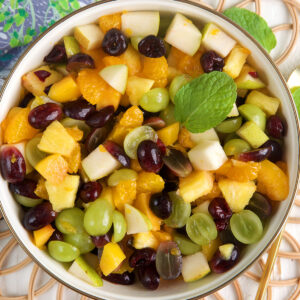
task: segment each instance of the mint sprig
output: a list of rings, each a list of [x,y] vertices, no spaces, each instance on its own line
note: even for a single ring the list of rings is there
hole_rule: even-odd
[[[293,89],[292,90],[292,95],[297,109],[299,118],[300,118],[300,87],[298,87]]]
[[[174,101],[175,105],[175,118],[191,132],[196,133],[203,132],[220,124],[227,116],[230,112],[237,97],[236,85],[232,78],[225,73],[216,71],[201,75],[185,85],[176,93]]]
[[[255,38],[269,53],[275,47],[277,42],[274,34],[264,19],[255,13],[243,8],[232,7],[224,11],[224,15],[226,16],[239,25]]]

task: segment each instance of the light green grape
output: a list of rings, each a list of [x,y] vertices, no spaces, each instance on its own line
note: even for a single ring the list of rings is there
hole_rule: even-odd
[[[189,239],[183,235],[176,233],[174,236],[174,240],[177,244],[180,250],[183,255],[191,255],[202,250],[200,249],[202,248],[200,245],[196,244]]]
[[[225,144],[229,141],[233,139],[240,139],[240,137],[234,132],[235,133],[230,133],[225,135],[224,142],[223,140],[224,144]]]
[[[136,180],[138,175],[137,176],[137,172],[131,169],[124,168],[122,169],[114,171],[109,177],[108,180],[108,186],[113,187],[118,185],[119,183],[120,182],[126,180]]]
[[[122,213],[116,210],[113,213],[113,226],[114,230],[112,238],[112,242],[114,242],[116,243],[122,240],[126,234],[127,228],[127,224],[125,218]]]
[[[65,242],[59,241],[50,241],[48,244],[48,251],[51,257],[52,257],[56,260],[62,262],[70,262],[76,259],[80,254],[80,252],[78,248],[72,245]]]
[[[172,103],[168,103],[170,104],[164,110],[160,112],[160,118],[161,118],[165,121],[166,125],[167,126],[168,126],[176,122],[177,122],[175,118],[174,111],[175,111],[175,107]]]
[[[61,122],[62,125],[66,128],[76,127],[76,126],[82,131],[83,131],[84,136],[83,137],[84,140],[87,137],[91,130],[89,126],[82,120],[78,120],[70,118],[64,118]]]
[[[224,150],[227,156],[230,156],[234,155],[251,150],[251,146],[245,141],[241,139],[230,139],[224,146]]]
[[[43,202],[43,200],[41,199],[35,199],[23,196],[18,194],[14,194],[14,197],[17,202],[22,205],[26,207],[33,207]]]
[[[34,167],[43,159],[47,156],[47,154],[39,150],[38,147],[37,147],[41,140],[41,136],[37,136],[27,142],[25,148],[25,155],[28,161],[32,167]]]
[[[174,104],[174,100],[175,96],[179,89],[193,79],[192,78],[192,77],[186,74],[182,74],[184,75],[179,75],[174,78],[171,83],[169,87],[169,92],[170,98]]]
[[[144,96],[140,99],[139,104],[143,109],[149,112],[154,112],[152,113],[158,112],[163,110],[168,106],[169,100],[169,93],[167,89],[165,88],[154,88],[149,91],[143,95]]]
[[[87,233],[83,232],[84,233],[72,234],[68,234],[64,235],[64,241],[78,248],[81,254],[84,254],[89,252],[93,250],[95,247],[94,243],[93,243],[91,238]]]
[[[242,118],[240,117],[233,117],[235,118],[230,118],[226,120],[221,123],[215,128],[218,132],[223,133],[231,133],[235,132],[241,127],[242,123]]]
[[[138,51],[139,51],[138,46],[139,42],[144,38],[140,36],[133,36],[135,37],[131,37],[131,43],[134,49]]]

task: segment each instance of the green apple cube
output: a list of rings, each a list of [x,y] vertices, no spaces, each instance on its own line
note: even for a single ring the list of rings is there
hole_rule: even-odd
[[[236,104],[234,103],[233,107],[229,114],[228,113],[227,117],[234,117],[239,116],[239,111]]]
[[[258,125],[251,121],[247,121],[237,132],[237,135],[248,142],[253,148],[258,148],[266,142],[269,138],[264,132]]]
[[[64,36],[63,40],[64,42],[65,49],[66,51],[67,57],[70,57],[80,52],[81,52],[80,47],[76,39],[72,36]]]
[[[212,23],[207,23],[209,24],[206,24],[203,30],[202,45],[208,50],[212,50],[214,51],[222,57],[226,57],[230,52],[236,44],[236,41],[230,37],[230,36],[225,33],[218,27]]]
[[[197,52],[200,46],[201,42],[202,35],[198,28],[188,19],[178,12],[173,19],[166,33],[165,41],[176,48],[189,55],[192,56]]]
[[[212,128],[204,132],[200,133],[191,133],[190,131],[190,137],[191,141],[197,144],[201,142],[206,140],[215,141],[219,141],[218,135],[217,134],[214,128]]]
[[[129,37],[137,36],[144,37],[150,35],[157,35],[159,30],[160,22],[160,15],[158,11],[139,11],[137,12],[126,12],[122,13],[121,19],[122,23],[122,31]]]
[[[147,232],[151,230],[152,229],[152,225],[150,221],[146,215],[145,215],[139,210],[132,206],[128,204],[125,204],[125,217],[127,224],[127,234],[133,234]]]
[[[255,123],[264,131],[266,126],[266,115],[257,105],[251,104],[246,104],[240,105],[238,109],[240,113],[243,117],[245,119],[248,121],[252,121]]]
[[[74,31],[74,35],[79,44],[84,48],[88,50],[92,50],[100,47],[102,43],[104,37],[104,33],[103,33],[98,25],[94,24],[86,24],[88,25],[77,26]]]
[[[280,105],[280,100],[277,98],[271,97],[264,94],[258,91],[253,91],[247,96],[246,103],[248,104],[252,104],[257,106],[267,114],[267,116],[275,115]]]
[[[227,243],[229,244],[224,244],[220,246],[219,245],[219,250],[221,254],[221,255],[225,260],[229,260],[231,256],[232,252],[234,248],[234,245],[231,243]]]
[[[265,85],[259,78],[253,77],[252,73],[253,71],[253,75],[256,72],[255,69],[254,69],[248,65],[244,65],[244,66],[241,71],[239,77],[236,78],[235,81],[236,84],[238,89],[257,89],[265,87]]]

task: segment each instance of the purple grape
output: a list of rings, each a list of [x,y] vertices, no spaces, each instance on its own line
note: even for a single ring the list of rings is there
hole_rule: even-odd
[[[154,58],[158,58],[163,56],[166,54],[166,50],[164,42],[162,39],[153,35],[149,35],[144,38],[139,42],[138,47],[140,53],[147,57]]]
[[[255,192],[249,202],[245,209],[248,209],[252,211],[259,216],[260,219],[265,220],[271,215],[272,211],[272,206],[268,198],[261,194],[257,192]]]
[[[108,135],[109,131],[110,131],[108,126],[107,126],[100,128],[96,128],[93,130],[91,132],[87,137],[85,143],[85,147],[87,152],[89,153],[93,151],[95,149],[101,144],[103,143]]]
[[[90,126],[95,128],[99,128],[103,127],[111,120],[112,120],[114,112],[114,107],[112,106],[107,106],[105,107],[99,111],[95,112],[92,114],[87,118],[86,123]]]
[[[48,55],[44,57],[44,61],[48,63],[63,63],[67,61],[67,57],[64,45],[56,44],[52,49]]]
[[[116,273],[112,273],[107,276],[106,276],[102,274],[102,278],[112,283],[123,285],[132,285],[135,281],[135,276],[134,272],[129,272],[127,271],[121,274]]]
[[[283,137],[284,133],[284,125],[279,116],[273,115],[268,118],[266,126],[266,132],[271,136],[275,138],[280,139]]]
[[[235,244],[230,257],[227,261],[223,256],[218,249],[216,253],[215,253],[211,261],[210,262],[210,266],[213,272],[216,273],[223,273],[227,271],[233,267],[234,266],[235,266],[238,261],[239,257],[239,251]]]
[[[131,255],[129,259],[129,263],[130,267],[135,268],[144,267],[149,265],[155,262],[156,256],[156,252],[154,249],[150,248],[143,248],[141,249],[135,250],[135,252]]]
[[[82,185],[84,186],[81,187],[79,195],[83,202],[88,203],[93,201],[97,199],[100,195],[102,190],[102,186],[100,183],[96,182],[88,182]]]
[[[71,118],[79,120],[86,120],[91,114],[95,112],[95,106],[92,105],[85,100],[84,99],[80,99],[75,101],[65,103],[63,109],[65,115]]]
[[[69,58],[66,66],[66,70],[69,72],[79,72],[81,69],[88,68],[92,69],[95,68],[95,64],[93,59],[90,55],[83,53],[77,53]]]
[[[143,124],[144,125],[151,126],[153,129],[158,130],[164,128],[166,125],[165,121],[159,117],[151,117],[147,119],[146,119]]]
[[[105,141],[103,145],[108,152],[124,166],[124,167],[129,168],[130,168],[130,163],[131,163],[130,159],[126,153],[125,152],[123,148],[113,141],[108,140],[106,141]]]
[[[16,194],[20,195],[34,199],[38,199],[39,198],[34,192],[36,188],[37,184],[34,180],[28,179],[24,179],[23,181],[15,183],[9,183],[9,187],[11,191],[12,192]]]
[[[269,154],[268,159],[269,160],[273,162],[281,161],[283,153],[282,152],[282,148],[280,144],[276,141],[272,140],[268,140],[267,142],[262,145],[262,147],[269,148],[271,149],[271,153]]]
[[[151,290],[155,290],[157,289],[159,285],[160,279],[159,275],[156,269],[155,263],[153,263],[149,265],[144,267],[137,268],[137,270],[138,276],[140,281],[144,287]]]
[[[64,237],[62,233],[59,230],[55,229],[55,230],[48,241],[48,242],[53,241],[64,241]]]
[[[238,159],[245,162],[252,161],[256,162],[260,162],[268,158],[271,153],[272,150],[270,146],[264,146],[265,144],[261,148],[246,152],[241,153],[238,155]]]
[[[125,52],[128,46],[128,39],[119,29],[113,28],[106,32],[106,33],[102,42],[102,47],[104,52],[112,56],[118,56]]]
[[[103,248],[106,244],[110,242],[110,238],[108,234],[104,234],[106,235],[97,236],[93,236],[91,237],[92,241],[97,248]]]
[[[162,219],[166,219],[171,215],[172,211],[172,203],[167,193],[160,193],[156,194],[153,194],[151,197],[149,205],[153,213],[158,217]]]

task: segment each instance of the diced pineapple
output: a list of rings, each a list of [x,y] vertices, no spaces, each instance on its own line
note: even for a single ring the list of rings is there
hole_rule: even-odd
[[[149,91],[152,87],[154,83],[154,80],[150,79],[148,79],[136,76],[130,76],[127,83],[126,94],[128,95],[129,99],[131,105],[138,105],[140,100],[145,93]]]
[[[173,145],[176,141],[177,141],[180,127],[179,121],[164,128],[157,131],[157,132],[159,139],[161,139],[165,146]]]
[[[85,25],[77,26],[74,31],[74,36],[81,46],[88,50],[92,50],[100,47],[103,39],[104,35],[100,28],[95,24],[89,24]]]
[[[159,241],[157,239],[151,231],[147,231],[149,232],[145,232],[134,234],[133,237],[133,247],[137,249],[140,249],[148,247],[152,248],[156,250],[159,245]]]
[[[142,67],[141,62],[141,57],[138,51],[136,51],[129,43],[127,50],[122,54],[122,58],[124,62],[127,66],[128,68],[128,72],[129,76],[132,76],[136,74],[140,73]]]
[[[50,224],[49,224],[44,227],[38,230],[34,231],[33,230],[34,241],[35,245],[39,248],[42,248],[47,242],[55,230]]]
[[[173,240],[172,236],[169,232],[163,231],[152,231],[153,235],[157,238],[159,242],[171,241]]]
[[[244,209],[248,204],[252,196],[256,190],[256,186],[254,182],[253,181],[243,182],[236,181],[228,179],[220,179],[218,183],[224,197],[226,201],[230,207],[233,212],[238,212]]]
[[[179,192],[183,199],[187,202],[192,202],[198,198],[207,194],[210,193],[213,187],[214,179],[214,177],[212,173],[205,171],[194,171],[188,176],[184,178],[180,178],[179,187]]]

